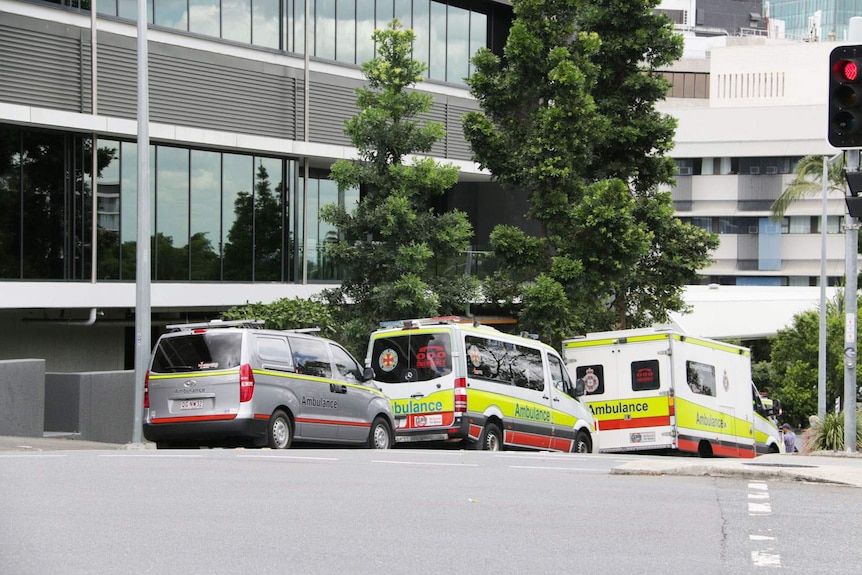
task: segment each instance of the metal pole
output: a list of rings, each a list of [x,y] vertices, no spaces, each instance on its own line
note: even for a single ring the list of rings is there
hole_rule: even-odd
[[[96,283],[97,279],[98,221],[98,188],[97,175],[98,169],[97,146],[97,134],[94,130],[92,134],[91,165],[91,190],[92,194],[91,237],[91,283]],[[91,0],[90,8],[91,14],[90,24],[91,28],[91,88],[92,100],[91,109],[94,120],[98,113],[97,104],[97,13],[96,0]]]
[[[827,313],[826,304],[826,285],[827,281],[826,270],[826,241],[828,185],[829,180],[828,176],[829,162],[828,156],[823,155],[822,188],[821,244],[820,289],[819,341],[818,366],[818,408],[817,413],[821,422],[825,418],[826,410],[826,317]]]
[[[856,400],[857,315],[858,220],[848,213],[845,217],[845,295],[844,382],[844,399],[843,406],[845,431],[844,435],[845,447],[846,452],[856,452]],[[860,164],[860,150],[847,150],[847,171],[858,171]]]
[[[135,338],[135,398],[132,443],[142,443],[142,427],[143,385],[148,367],[151,350],[150,263],[150,189],[149,166],[148,86],[147,0],[137,0],[138,13],[137,30],[137,89],[137,124],[138,128],[137,141],[138,154],[137,177],[136,285]]]

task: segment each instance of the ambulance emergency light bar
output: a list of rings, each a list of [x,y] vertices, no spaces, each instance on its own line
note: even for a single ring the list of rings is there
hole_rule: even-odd
[[[436,317],[412,319],[385,321],[379,323],[380,328],[393,328],[412,329],[427,325],[451,324],[460,323],[461,319],[460,316],[440,316]]]
[[[261,328],[265,325],[265,320],[233,320],[227,321],[215,319],[207,322],[203,322],[182,324],[175,324],[167,325],[166,330],[171,331],[194,330],[235,327],[254,328]]]

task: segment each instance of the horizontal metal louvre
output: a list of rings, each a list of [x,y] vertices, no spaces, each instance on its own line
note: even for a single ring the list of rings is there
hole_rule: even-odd
[[[153,55],[150,60],[151,117],[152,121],[278,137],[294,137],[294,126],[288,113],[294,101],[293,81],[289,78],[231,67],[161,55]]]
[[[422,122],[434,122],[442,124],[448,135],[449,126],[447,126],[446,109],[446,103],[435,101],[432,105],[431,110],[426,113],[418,115],[416,118]],[[444,137],[433,144],[429,153],[436,156],[445,157],[447,148],[447,137]]]
[[[135,49],[109,45],[102,43],[98,48],[98,58],[97,62],[99,73],[98,77],[99,113],[119,117],[134,119],[137,115],[137,58]]]
[[[344,121],[356,115],[359,111],[355,103],[357,94],[353,88],[317,82],[311,84],[310,107],[310,129],[312,141],[321,143],[350,146],[351,142],[345,132]]]
[[[81,68],[82,50],[80,39],[55,35],[44,31],[40,32],[0,25],[0,100],[23,105],[30,105],[76,112],[82,111],[82,72]],[[82,55],[89,59],[89,46]],[[85,81],[89,82],[89,73]]]
[[[463,116],[468,112],[478,110],[478,107],[471,107],[454,104],[450,102],[447,106],[446,141],[446,152],[449,159],[470,161],[472,157],[471,147],[464,137],[462,121]]]

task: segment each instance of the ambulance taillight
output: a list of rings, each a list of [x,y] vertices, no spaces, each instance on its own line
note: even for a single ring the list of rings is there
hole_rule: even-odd
[[[254,392],[254,378],[250,364],[244,364],[240,366],[240,402],[247,402],[251,400]]]
[[[457,413],[465,413],[467,410],[467,389],[466,378],[456,378],[454,390],[454,411]]]
[[[669,396],[668,399],[668,404],[669,416],[673,417],[674,415],[675,417],[675,399],[673,396]]]
[[[148,410],[150,406],[149,403],[149,371],[145,372],[144,389],[144,400],[143,398],[144,403],[143,407]]]

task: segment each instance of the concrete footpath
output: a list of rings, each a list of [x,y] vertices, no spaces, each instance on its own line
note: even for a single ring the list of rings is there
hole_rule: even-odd
[[[703,459],[695,457],[673,456],[658,457],[654,456],[643,456],[622,464],[612,469],[611,473],[619,475],[672,475],[695,476],[732,477],[749,479],[802,481],[844,485],[862,488],[862,453],[828,452],[816,452],[812,454],[770,454],[751,459]],[[154,444],[122,444],[100,443],[80,440],[71,436],[57,435],[39,438],[31,437],[0,436],[0,452],[93,450],[155,449]]]

